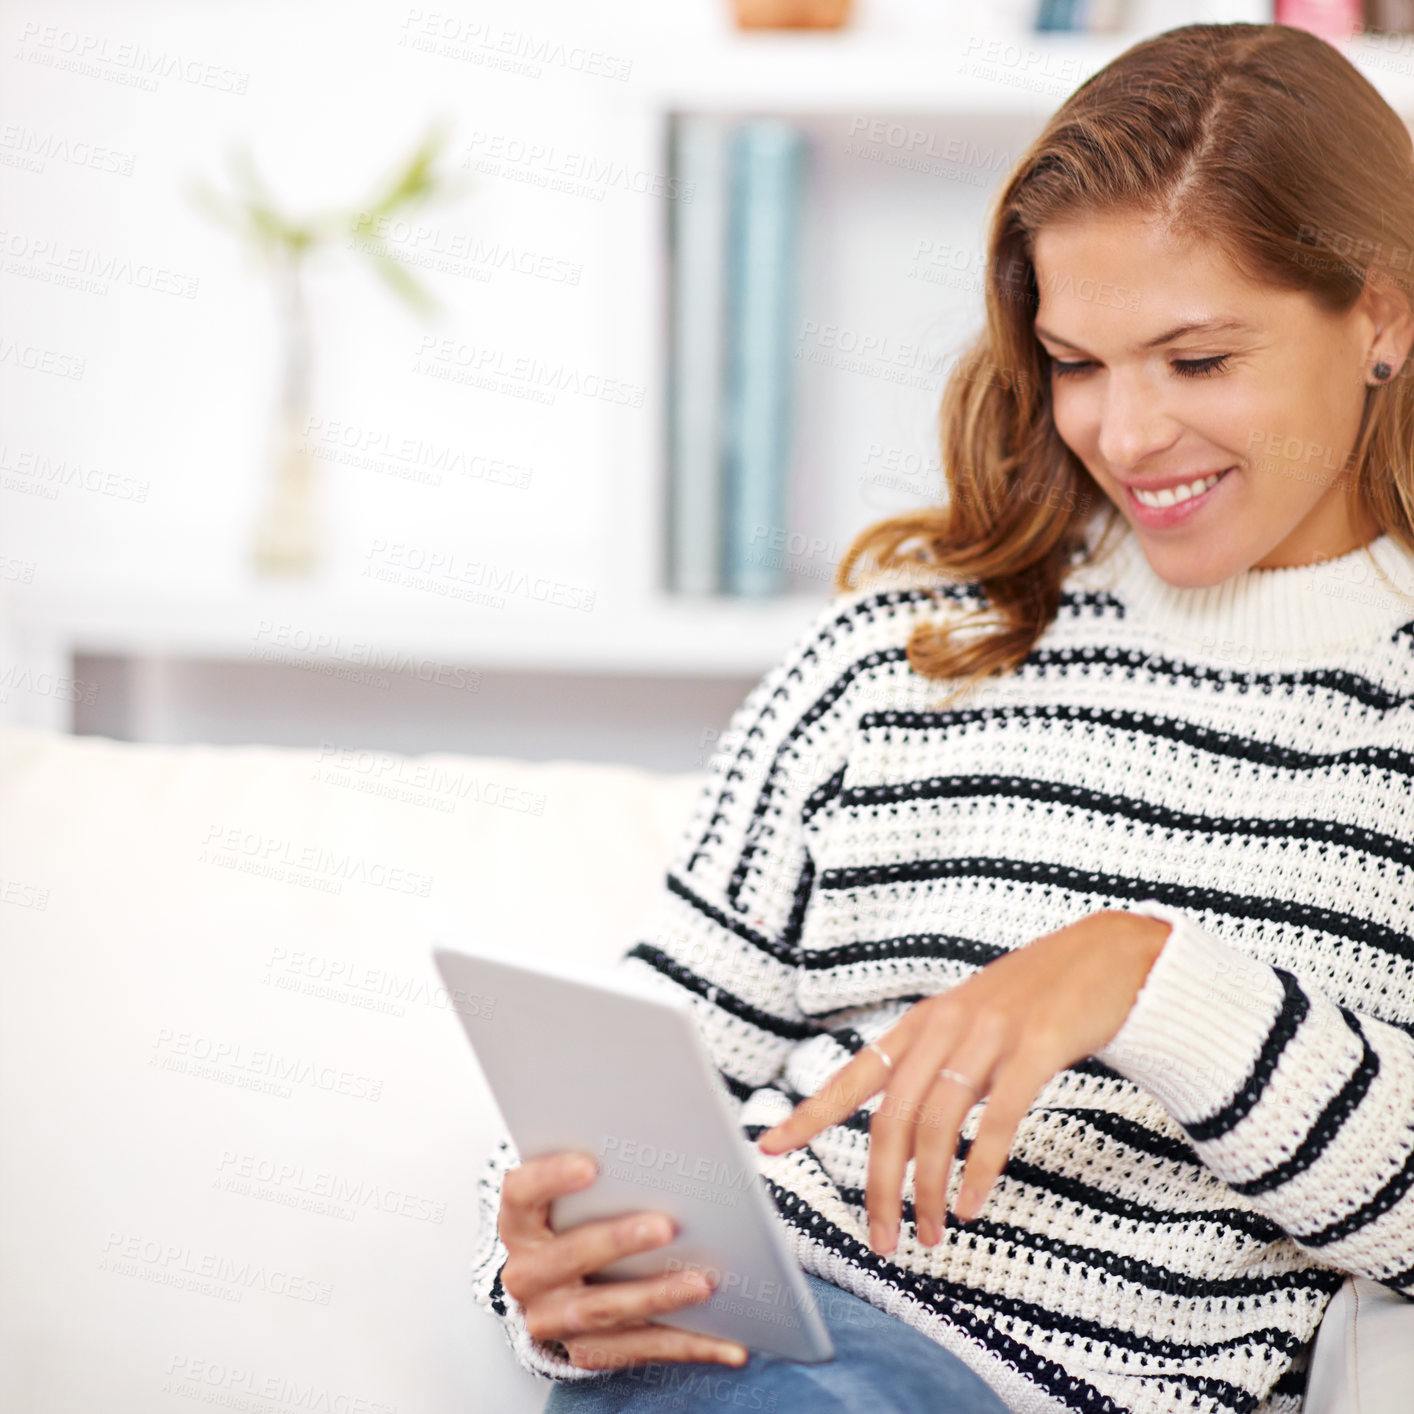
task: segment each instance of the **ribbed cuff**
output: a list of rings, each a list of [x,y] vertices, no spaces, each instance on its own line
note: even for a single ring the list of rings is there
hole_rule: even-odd
[[[1228,947],[1196,924],[1186,913],[1149,898],[1124,910],[1168,922],[1172,929],[1119,1032],[1094,1056],[1154,1095],[1180,1124],[1191,1123],[1216,1111],[1236,1094],[1249,1076],[1285,996],[1279,979],[1269,965]]]
[[[552,1343],[538,1340],[531,1336],[526,1326],[523,1312],[518,1303],[502,1287],[502,1299],[506,1309],[502,1322],[512,1349],[521,1365],[533,1373],[555,1380],[577,1380],[601,1377],[609,1372],[584,1368],[573,1365],[565,1357],[564,1348],[557,1342]]]
[[[478,1201],[480,1220],[471,1267],[471,1284],[474,1301],[499,1323],[518,1362],[527,1372],[556,1380],[574,1380],[598,1377],[603,1371],[583,1369],[567,1361],[563,1347],[535,1339],[527,1329],[523,1309],[499,1280],[509,1254],[499,1235],[497,1217],[505,1173],[519,1159],[508,1135],[503,1135],[487,1157],[478,1181]]]

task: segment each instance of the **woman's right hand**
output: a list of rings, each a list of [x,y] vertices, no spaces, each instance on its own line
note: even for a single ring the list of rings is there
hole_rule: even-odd
[[[529,1334],[537,1340],[563,1342],[571,1364],[588,1369],[604,1369],[654,1361],[712,1361],[739,1367],[749,1356],[741,1344],[647,1322],[649,1317],[705,1300],[713,1289],[707,1275],[685,1270],[644,1278],[588,1283],[583,1278],[621,1258],[667,1244],[675,1235],[675,1226],[668,1214],[650,1210],[585,1222],[557,1234],[548,1226],[551,1200],[590,1185],[598,1171],[592,1156],[581,1151],[563,1151],[530,1159],[507,1171],[502,1186],[498,1233],[509,1254],[501,1273],[502,1286],[521,1306]]]

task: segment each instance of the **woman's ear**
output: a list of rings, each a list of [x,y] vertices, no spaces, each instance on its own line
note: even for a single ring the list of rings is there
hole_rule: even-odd
[[[1367,274],[1360,302],[1372,324],[1371,343],[1369,354],[1370,367],[1379,362],[1387,363],[1396,375],[1401,370],[1414,344],[1414,294],[1404,282],[1393,280],[1382,272],[1371,269]],[[1368,378],[1369,368],[1362,371]]]

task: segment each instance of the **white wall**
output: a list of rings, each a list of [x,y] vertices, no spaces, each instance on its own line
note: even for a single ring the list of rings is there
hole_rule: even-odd
[[[0,3],[0,651],[23,664],[33,645],[7,637],[6,609],[62,604],[86,610],[145,594],[176,603],[230,602],[250,592],[250,528],[266,480],[279,334],[270,283],[230,234],[214,226],[183,193],[192,177],[229,189],[228,154],[247,147],[282,205],[307,213],[356,201],[382,179],[435,117],[450,124],[453,163],[498,133],[641,172],[659,160],[644,144],[640,110],[661,53],[728,29],[726,0],[459,3],[437,8],[373,0],[183,4],[153,0]],[[651,349],[659,276],[648,256],[660,199],[605,181],[575,196],[524,181],[460,170],[474,186],[453,205],[422,213],[410,250],[448,253],[453,269],[417,271],[445,306],[431,323],[400,306],[353,251],[336,251],[311,273],[308,292],[316,339],[313,430],[384,448],[377,466],[355,465],[350,452],[321,464],[327,554],[318,583],[351,586],[377,546],[388,542],[490,562],[624,602],[655,574],[643,541],[654,508],[638,474],[658,433],[649,410],[560,390],[549,405],[415,371],[423,339],[652,391],[664,372]],[[473,704],[403,685],[392,695],[329,682],[310,692],[311,674],[252,665],[120,664],[83,658],[89,701],[74,714],[77,729],[166,740],[340,742],[393,749],[500,750],[693,768],[697,742],[743,696],[751,677],[656,684],[612,674],[592,683],[492,673]],[[876,183],[858,162],[806,252],[822,289],[840,292],[836,316],[885,333],[955,344],[972,330],[978,297],[906,280],[907,231],[937,227],[922,189]],[[804,431],[801,458],[844,454],[860,464],[851,480],[801,478],[791,524],[835,546],[829,562],[795,567],[797,588],[823,595],[839,545],[897,504],[865,475],[869,447],[881,441],[927,455],[935,394],[809,367],[803,377],[826,414]],[[859,0],[857,30],[938,43],[1029,21],[1032,6]],[[471,470],[419,483],[385,449],[404,440],[461,452]],[[509,73],[495,62],[516,36],[566,55]],[[957,239],[977,239],[984,188],[955,209]],[[408,617],[433,607],[432,597],[389,586],[386,599]],[[461,34],[461,58],[418,49],[428,30]],[[578,70],[575,47],[599,52],[627,81]],[[1250,6],[1191,6],[1193,18],[1254,18]],[[1145,4],[1135,20],[1175,25],[1190,15]],[[565,610],[542,604],[527,624],[565,627]],[[492,465],[528,470],[528,485],[498,483]],[[494,264],[510,250],[548,275]],[[187,295],[152,289],[153,272]]]

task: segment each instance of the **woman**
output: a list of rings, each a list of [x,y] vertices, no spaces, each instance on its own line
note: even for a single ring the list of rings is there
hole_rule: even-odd
[[[1414,244],[1414,156],[1406,127],[1338,50],[1296,28],[1191,25],[1136,44],[1074,93],[1020,162],[998,198],[988,244],[987,327],[944,393],[945,505],[871,526],[840,564],[836,598],[738,710],[667,880],[659,928],[620,963],[686,992],[813,1289],[833,1299],[837,1360],[804,1367],[646,1321],[706,1296],[685,1274],[587,1287],[585,1274],[672,1237],[646,1213],[551,1234],[548,1201],[591,1180],[585,1156],[549,1155],[515,1167],[505,1145],[482,1182],[486,1239],[475,1279],[526,1367],[556,1378],[549,1411],[673,1409],[1296,1411],[1311,1340],[1347,1272],[1414,1293],[1414,395],[1403,372],[1414,335],[1407,275]],[[856,586],[850,571],[868,555],[876,573]]]

